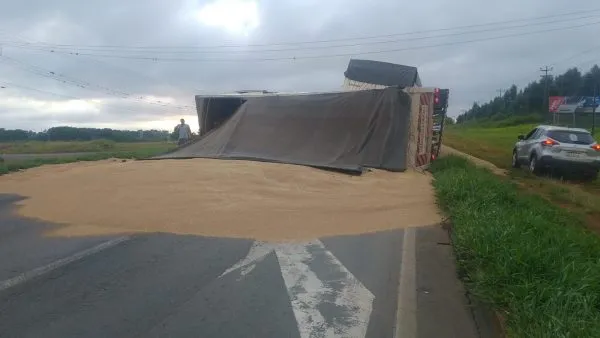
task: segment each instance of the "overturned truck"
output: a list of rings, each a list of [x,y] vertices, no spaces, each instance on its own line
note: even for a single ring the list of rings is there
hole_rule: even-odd
[[[376,168],[397,171],[426,166],[431,161],[432,149],[433,118],[435,89],[416,87],[406,88],[388,87],[381,89],[321,93],[287,94],[267,93],[249,93],[215,96],[196,96],[201,138],[193,143],[157,158],[213,158],[255,160],[303,165],[361,173],[366,168]]]

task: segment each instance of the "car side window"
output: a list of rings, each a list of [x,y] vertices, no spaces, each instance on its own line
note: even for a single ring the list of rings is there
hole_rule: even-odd
[[[542,136],[543,133],[544,135],[544,129],[538,128],[537,130],[531,137],[532,140],[536,139]]]
[[[533,135],[534,134],[540,129],[536,128],[534,129],[528,133],[525,137],[525,140],[531,139],[531,138]]]

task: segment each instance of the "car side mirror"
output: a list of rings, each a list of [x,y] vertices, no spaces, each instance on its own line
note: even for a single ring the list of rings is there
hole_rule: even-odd
[[[525,138],[525,136],[523,135],[518,135],[518,140],[524,140]]]

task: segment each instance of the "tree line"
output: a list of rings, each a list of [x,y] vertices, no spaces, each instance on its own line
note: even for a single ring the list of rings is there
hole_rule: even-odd
[[[163,130],[118,130],[107,128],[100,129],[98,128],[81,128],[62,126],[60,127],[54,127],[40,132],[18,129],[8,129],[0,128],[0,142],[33,141],[89,141],[101,139],[110,140],[117,142],[140,142],[163,141],[167,140],[172,137],[171,132]]]
[[[511,119],[518,123],[547,121],[552,119],[548,112],[548,106],[546,94],[546,84],[548,88],[548,96],[594,96],[596,92],[596,87],[600,85],[600,67],[595,65],[583,75],[577,67],[569,69],[563,74],[556,76],[549,75],[528,84],[525,88],[519,89],[514,84],[501,96],[482,104],[474,103],[468,111],[458,116],[456,123],[462,123],[472,121],[482,122],[489,121],[498,121]]]

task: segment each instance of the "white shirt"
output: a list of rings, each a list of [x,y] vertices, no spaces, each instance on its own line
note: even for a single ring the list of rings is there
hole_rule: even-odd
[[[176,127],[177,131],[178,129],[179,139],[189,139],[191,135],[191,128],[186,124],[180,124]]]

